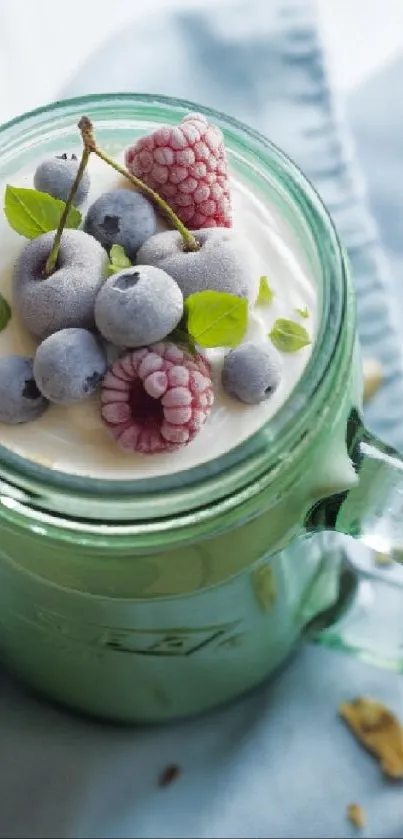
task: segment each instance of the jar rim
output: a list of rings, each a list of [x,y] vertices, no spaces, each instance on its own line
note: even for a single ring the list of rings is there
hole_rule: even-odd
[[[189,111],[198,111],[220,125],[226,137],[236,141],[256,161],[270,169],[271,175],[285,185],[291,200],[298,207],[313,241],[323,281],[322,310],[312,354],[294,390],[275,415],[247,440],[217,459],[207,478],[205,472],[206,464],[198,465],[170,476],[144,479],[102,479],[65,473],[24,458],[0,445],[0,477],[22,491],[21,500],[28,504],[39,497],[53,492],[60,496],[73,495],[78,499],[98,501],[107,499],[109,504],[124,500],[137,505],[136,519],[143,518],[147,503],[157,493],[169,493],[172,501],[174,495],[191,487],[194,506],[198,509],[216,496],[213,491],[216,483],[220,498],[225,497],[225,486],[242,488],[255,476],[273,468],[277,460],[276,441],[281,438],[282,449],[293,450],[303,435],[303,423],[299,422],[302,413],[317,407],[317,396],[339,345],[346,317],[349,279],[345,256],[332,221],[316,191],[296,165],[268,139],[236,119],[195,103],[164,96],[126,93],[89,95],[52,103],[17,117],[0,127],[0,156],[3,141],[10,140],[17,149],[21,131],[34,132],[51,121],[57,131],[60,117],[74,119],[87,112],[93,119],[132,119],[137,114],[163,122]]]

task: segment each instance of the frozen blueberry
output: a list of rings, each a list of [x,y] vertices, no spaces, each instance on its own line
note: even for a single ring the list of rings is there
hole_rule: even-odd
[[[269,344],[257,344],[249,342],[240,345],[229,353],[225,359],[222,372],[222,384],[225,391],[228,395],[248,404],[257,404],[269,398],[279,386],[282,375],[282,360],[276,349]]]
[[[34,179],[34,185],[37,190],[47,193],[58,199],[66,201],[78,171],[79,163],[77,157],[72,154],[70,158],[65,154],[47,159],[40,163],[35,172]],[[77,206],[83,203],[87,196],[90,186],[90,177],[86,169],[81,180],[73,203]]]
[[[95,319],[97,327],[103,337],[117,346],[132,348],[148,345],[162,340],[178,325],[183,313],[183,296],[177,283],[163,270],[145,265],[139,265],[111,276],[104,284],[97,295],[95,306]]]
[[[109,251],[113,244],[118,244],[123,247],[128,257],[133,261],[140,246],[157,231],[157,217],[153,206],[142,194],[129,189],[118,189],[101,195],[90,207],[86,217],[84,226],[85,230],[102,244]]]
[[[0,422],[14,425],[33,421],[42,415],[48,406],[48,402],[38,389],[33,376],[33,359],[16,355],[9,356],[0,358]]]
[[[14,268],[13,279],[13,299],[14,307],[23,324],[31,334],[42,339],[59,330],[72,327],[94,328],[93,312],[96,295],[107,274],[108,258],[104,250],[99,243],[82,231],[78,230],[65,230],[62,235],[61,245],[56,270],[48,277],[44,278],[44,269],[54,238],[54,232],[46,233],[27,243],[21,253]]]
[[[234,231],[224,228],[208,228],[192,232],[202,247],[196,252],[184,252],[181,235],[176,231],[167,231],[158,233],[148,240],[138,252],[137,259],[139,263],[154,265],[164,270],[175,279],[182,291],[184,298],[196,292],[207,290],[231,293],[238,296],[249,298],[251,304],[255,302],[259,287],[259,270],[253,250],[247,240]]]
[[[96,390],[102,379],[107,369],[106,355],[99,339],[87,330],[76,328],[62,330],[53,334],[42,342],[37,350],[34,362],[34,377],[39,389],[50,401],[61,404],[70,404],[84,399]]]

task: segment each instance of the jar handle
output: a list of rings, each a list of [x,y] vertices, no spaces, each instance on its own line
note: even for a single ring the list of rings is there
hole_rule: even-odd
[[[336,562],[340,572],[338,597],[328,610],[314,617],[305,628],[305,636],[312,641],[352,655],[375,665],[403,672],[403,628],[401,617],[403,610],[403,483],[403,457],[396,451],[383,443],[366,429],[358,413],[354,412],[350,417],[348,428],[348,449],[358,477],[356,484],[349,490],[322,500],[310,511],[307,528],[311,530],[332,530],[355,537],[358,542],[347,552],[341,544],[324,556],[324,562]]]
[[[304,627],[305,639],[336,651],[345,653],[375,666],[403,673],[403,627],[401,618],[403,611],[403,570],[401,566],[380,564],[378,556],[358,545],[353,550],[345,551],[343,546],[337,545],[322,556],[324,578],[329,577],[329,567],[336,567],[338,576],[338,592],[332,603],[323,611],[314,615]]]
[[[389,557],[399,563],[403,564],[403,458],[397,451],[383,443],[366,429],[358,414],[354,412],[354,416],[350,417],[350,426],[353,430],[349,444],[349,452],[359,480],[351,489],[320,501],[310,512],[306,525],[309,530],[334,530],[354,537],[370,548]]]

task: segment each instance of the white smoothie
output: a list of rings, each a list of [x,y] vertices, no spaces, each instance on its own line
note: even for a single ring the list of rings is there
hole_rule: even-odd
[[[124,453],[110,436],[100,418],[98,394],[72,407],[51,405],[42,417],[32,423],[13,426],[0,423],[0,443],[24,457],[64,472],[104,479],[136,479],[168,474],[196,466],[221,455],[239,444],[270,420],[288,398],[299,380],[312,352],[312,344],[296,352],[283,354],[283,376],[280,386],[268,400],[258,405],[247,406],[227,397],[219,383],[224,354],[222,350],[205,351],[213,367],[215,403],[210,416],[203,429],[188,446],[172,454],[145,455]],[[314,343],[318,318],[317,290],[311,279],[301,249],[284,221],[275,210],[262,204],[238,181],[232,178],[233,227],[248,239],[254,250],[257,276],[266,275],[274,297],[270,304],[255,306],[250,315],[248,332],[245,340],[269,340],[267,336],[277,318],[289,318],[305,326]],[[12,306],[11,277],[13,264],[26,241],[9,227],[5,214],[0,215],[0,251],[1,255],[0,290]],[[0,332],[0,357],[14,353],[31,356],[35,353],[36,341],[23,329],[14,313],[5,331]],[[92,203],[102,192],[127,185],[111,168],[97,158],[90,161],[91,188],[87,204]],[[33,172],[11,176],[9,182],[16,186],[32,187]],[[310,317],[304,319],[296,311],[307,308]],[[80,208],[85,214],[86,206]]]

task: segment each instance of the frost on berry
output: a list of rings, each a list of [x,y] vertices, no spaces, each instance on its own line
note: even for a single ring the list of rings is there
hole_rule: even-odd
[[[146,454],[174,451],[190,442],[202,428],[210,412],[214,397],[209,364],[201,355],[192,356],[185,350],[169,342],[160,342],[147,348],[126,353],[114,363],[103,379],[101,397],[101,415],[104,422],[120,446],[127,452],[140,452]]]
[[[196,113],[187,115],[178,126],[162,126],[151,135],[141,138],[126,151],[126,165],[131,172],[160,194],[188,227],[194,230],[207,227],[232,227],[231,203],[226,155],[222,133],[216,126],[210,125],[206,117]]]

